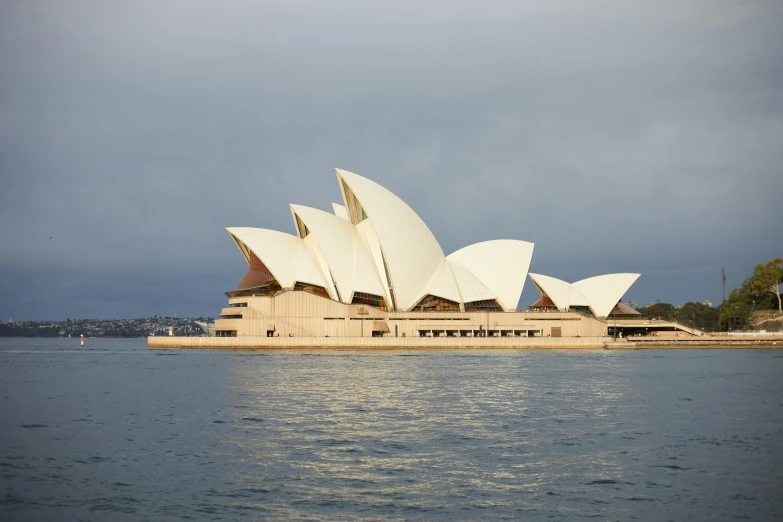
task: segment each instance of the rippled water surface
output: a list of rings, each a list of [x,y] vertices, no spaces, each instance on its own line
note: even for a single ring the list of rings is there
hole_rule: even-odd
[[[587,517],[608,520],[779,520],[783,518],[783,350],[595,351],[373,351],[167,351],[147,349],[144,340],[89,340],[82,350],[76,340],[0,339],[0,520],[168,520],[307,519],[311,520],[396,519],[572,520]]]

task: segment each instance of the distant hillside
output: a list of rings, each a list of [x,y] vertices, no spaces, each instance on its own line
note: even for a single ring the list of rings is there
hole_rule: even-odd
[[[195,324],[195,320],[212,322],[213,318],[188,318],[154,317],[152,318],[104,320],[98,319],[88,319],[68,320],[60,322],[46,321],[20,321],[0,322],[0,337],[69,337],[78,337],[83,334],[87,337],[146,337],[152,334],[157,335],[168,335],[169,328],[173,328],[173,334],[177,336],[202,335],[203,331]]]
[[[667,303],[652,303],[644,307],[638,307],[635,309],[645,317],[673,321],[705,331],[709,332],[718,331],[719,327],[720,307],[713,307],[703,303],[688,302],[681,306],[677,306]]]

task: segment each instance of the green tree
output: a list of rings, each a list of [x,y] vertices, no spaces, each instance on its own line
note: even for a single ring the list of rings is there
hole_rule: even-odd
[[[677,310],[675,315],[674,320],[680,323],[706,331],[714,331],[718,329],[718,325],[720,312],[719,309],[709,306],[703,303],[697,303],[689,302],[684,304],[681,308]]]
[[[752,288],[751,278],[747,278],[740,287],[732,290],[726,300],[720,306],[719,328],[723,331],[742,329],[746,327],[753,309],[754,295]]]
[[[663,320],[673,320],[676,310],[674,306],[668,303],[652,303],[645,307],[640,307],[636,310],[645,317],[652,318],[659,318]]]
[[[777,297],[778,309],[779,313],[783,314],[783,305],[781,305],[781,284],[783,284],[783,259],[777,258],[764,265],[760,264],[756,265],[752,276],[752,288],[754,292],[763,295],[767,293],[771,293]]]
[[[727,299],[720,308],[719,328],[724,331],[730,330],[743,329],[749,326],[751,315],[757,310],[774,308],[776,299],[780,295],[773,290],[775,265],[781,259],[776,259],[765,265],[758,265],[751,276],[745,279],[740,287],[731,291]],[[780,288],[780,279],[777,279],[777,287],[778,293]]]

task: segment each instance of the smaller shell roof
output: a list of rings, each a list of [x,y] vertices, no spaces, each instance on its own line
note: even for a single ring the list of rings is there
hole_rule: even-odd
[[[292,288],[297,281],[305,282],[325,287],[325,283],[307,252],[302,239],[297,236],[267,229],[244,227],[235,227],[225,229],[234,238],[241,250],[243,246],[248,249],[260,259],[283,288]],[[249,263],[249,257],[245,256]]]
[[[570,306],[570,284],[566,282],[556,278],[539,274],[529,273],[529,276],[536,286],[540,294],[548,296],[558,309],[564,310]]]
[[[332,205],[334,213],[337,217],[341,218],[347,221],[350,221],[345,206],[333,202]]]
[[[630,273],[616,273],[597,276],[578,281],[572,285],[577,287],[588,301],[589,305],[596,317],[607,317],[611,311],[621,299],[625,293],[640,276],[640,274]]]
[[[607,317],[630,287],[640,275],[627,273],[611,274],[592,277],[571,284],[555,278],[531,273],[530,276],[542,296],[546,295],[552,300],[559,310],[565,310],[572,306],[589,306],[595,317]]]

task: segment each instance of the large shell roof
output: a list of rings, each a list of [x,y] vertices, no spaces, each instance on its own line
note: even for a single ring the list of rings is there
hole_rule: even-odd
[[[520,298],[533,252],[533,243],[514,240],[492,240],[468,246],[446,257],[432,232],[414,210],[389,190],[362,176],[340,169],[335,169],[345,205],[332,203],[333,213],[299,205],[290,205],[297,235],[257,228],[227,228],[245,257],[250,250],[265,264],[283,288],[290,289],[298,282],[322,286],[333,299],[349,303],[356,292],[383,296],[389,309],[404,311],[412,309],[427,295],[434,295],[463,304],[475,301],[494,300],[505,310],[514,311]],[[603,287],[587,284],[588,291],[603,296]]]
[[[347,171],[337,169],[337,176],[341,183],[345,197],[346,187],[355,197],[358,207],[348,194],[346,201],[346,207],[354,225],[366,219],[370,220],[380,241],[382,251],[389,273],[390,285],[393,289],[397,308],[408,309],[416,305],[423,296],[423,290],[445,257],[441,248],[431,231],[419,216],[398,197],[380,185],[368,179]]]
[[[349,304],[355,291],[379,295],[383,295],[383,289],[370,261],[366,250],[362,248],[356,227],[346,220],[335,215],[316,209],[299,205],[290,205],[295,222],[297,217],[307,228],[308,236],[304,238],[305,244],[314,243],[311,249],[319,249],[323,254],[323,262],[318,264],[325,281],[333,281],[339,291],[340,300]]]
[[[497,296],[498,301],[505,310],[510,311],[515,310],[522,292],[534,249],[534,244],[529,242],[513,240],[493,240],[469,245],[449,255],[447,259],[451,262],[458,264],[467,269]]]

